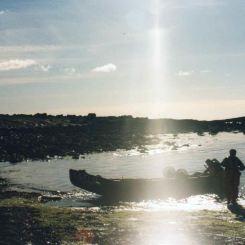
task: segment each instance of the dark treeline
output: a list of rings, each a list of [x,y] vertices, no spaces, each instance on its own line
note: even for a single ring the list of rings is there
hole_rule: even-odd
[[[116,117],[112,116],[106,117],[98,117],[93,113],[83,116],[69,115],[65,116],[61,115],[50,115],[38,113],[34,115],[26,115],[22,114],[14,115],[0,115],[0,161],[8,161],[14,163],[29,159],[34,160],[46,159],[57,156],[71,156],[76,159],[82,154],[95,152],[110,151],[118,149],[130,149],[137,146],[142,148],[145,144],[149,144],[157,142],[157,137],[153,138],[146,137],[145,135],[163,133],[182,133],[195,132],[201,135],[205,132],[213,134],[220,132],[230,132],[234,131],[245,132],[245,117],[222,120],[208,121],[202,121],[186,119],[187,120],[161,119],[135,118],[131,116],[122,116]]]

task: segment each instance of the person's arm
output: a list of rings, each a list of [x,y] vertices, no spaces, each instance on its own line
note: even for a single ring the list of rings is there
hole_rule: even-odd
[[[240,171],[241,171],[245,170],[245,166],[242,161],[238,158],[237,157],[238,162],[238,166]]]
[[[226,168],[227,166],[227,158],[224,158],[222,162],[221,161],[221,166]]]

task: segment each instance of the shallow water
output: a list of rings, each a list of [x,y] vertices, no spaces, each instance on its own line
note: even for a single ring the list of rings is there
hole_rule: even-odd
[[[41,191],[48,192],[49,190],[67,192],[63,197],[62,201],[55,203],[56,205],[67,206],[76,206],[80,207],[89,205],[86,200],[97,197],[95,195],[83,191],[75,187],[70,183],[68,172],[70,168],[79,169],[86,169],[89,173],[99,175],[110,178],[153,178],[162,176],[162,170],[168,166],[172,166],[176,169],[180,168],[184,168],[190,173],[204,170],[204,163],[207,158],[215,158],[221,161],[228,153],[229,149],[233,148],[237,149],[239,158],[245,163],[245,136],[241,133],[220,133],[214,136],[207,134],[203,136],[199,136],[193,133],[173,135],[172,134],[158,135],[160,139],[159,144],[147,146],[143,149],[134,149],[127,151],[120,150],[113,152],[86,155],[84,159],[74,160],[69,158],[61,159],[52,159],[48,161],[33,161],[25,162],[14,165],[7,163],[0,163],[1,169],[1,176],[6,177],[12,181],[17,189]],[[215,210],[225,208],[224,203],[217,202],[213,196],[198,196],[179,201],[172,199],[161,201],[154,201],[126,204],[122,204],[126,208],[139,208],[147,210],[158,209],[202,210],[207,208]],[[240,203],[245,203],[244,193],[245,185],[245,177],[243,173],[241,180],[241,194]]]

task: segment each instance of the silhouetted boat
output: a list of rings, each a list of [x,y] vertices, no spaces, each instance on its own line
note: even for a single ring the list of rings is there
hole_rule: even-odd
[[[223,196],[224,194],[223,182],[222,177],[208,175],[204,176],[196,177],[189,176],[177,178],[167,178],[145,179],[107,179],[102,177],[98,175],[96,176],[88,174],[85,170],[76,170],[70,169],[69,173],[70,175],[70,180],[72,184],[85,190],[95,193],[104,197],[104,198],[116,200],[132,200],[136,201],[139,200],[160,199],[170,197],[183,198],[192,195],[202,194],[206,194],[210,193],[220,195],[218,196]]]

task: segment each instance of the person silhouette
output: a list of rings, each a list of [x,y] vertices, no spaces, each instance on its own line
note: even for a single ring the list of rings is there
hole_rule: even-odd
[[[236,204],[237,202],[238,195],[239,191],[240,178],[241,172],[239,171],[244,171],[245,167],[241,160],[236,156],[236,149],[232,149],[228,152],[230,153],[229,157],[224,158],[224,159],[221,164],[225,169],[225,174],[224,178],[225,182],[225,188],[226,192],[227,204]]]

